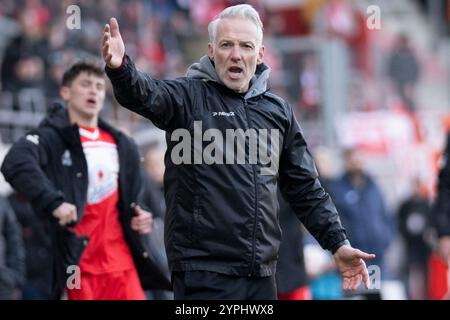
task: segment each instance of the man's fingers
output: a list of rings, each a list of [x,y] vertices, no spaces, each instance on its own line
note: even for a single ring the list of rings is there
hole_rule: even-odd
[[[152,218],[152,214],[149,212],[143,209],[138,205],[137,205],[133,208],[135,208],[135,211],[138,217],[147,218],[153,219]]]
[[[136,212],[137,216],[140,216],[143,212],[142,208],[138,205],[136,205],[134,209],[135,209],[135,214]]]
[[[349,290],[354,290],[355,282],[356,279],[353,275],[350,279]]]
[[[343,280],[343,288],[344,290],[348,290],[349,286],[349,278],[344,277]]]
[[[110,20],[111,32],[111,34],[113,37],[120,36],[119,26],[117,21],[116,18],[112,17]]]
[[[108,32],[104,32],[103,39],[103,45],[105,45],[108,41],[109,43],[110,38],[110,35],[109,30]]]
[[[370,281],[370,280],[367,268],[364,268],[362,275],[362,280],[364,283],[366,289],[369,289]]]
[[[105,24],[103,32],[104,32],[104,39],[107,38],[111,37],[110,36],[110,28],[109,24]]]
[[[359,287],[361,283],[362,278],[363,277],[359,274],[355,276],[355,278],[353,290],[359,289],[357,288]]]
[[[370,260],[375,258],[377,256],[374,254],[369,254],[362,251],[358,249],[356,249],[356,255],[359,259],[360,258],[367,260]]]
[[[77,220],[77,214],[76,210],[74,210],[71,215],[71,218],[69,222],[76,222]]]

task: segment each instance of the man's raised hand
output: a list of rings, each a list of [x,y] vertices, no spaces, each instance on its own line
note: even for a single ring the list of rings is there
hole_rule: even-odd
[[[103,58],[108,67],[113,69],[121,66],[123,58],[125,54],[125,47],[124,43],[120,34],[118,22],[115,18],[111,18],[108,25],[107,23],[104,28],[103,41],[103,46],[102,50]]]

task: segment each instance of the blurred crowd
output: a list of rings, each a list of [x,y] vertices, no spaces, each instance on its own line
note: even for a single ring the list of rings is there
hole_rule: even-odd
[[[141,70],[159,78],[183,77],[188,66],[206,53],[207,24],[219,12],[229,5],[245,2],[253,5],[259,12],[265,25],[266,60],[271,69],[271,89],[290,102],[311,143],[324,186],[335,202],[352,243],[363,251],[377,253],[375,264],[381,269],[380,281],[393,284],[397,298],[420,299],[441,299],[448,293],[448,265],[433,254],[434,242],[429,220],[437,172],[437,159],[443,144],[450,98],[444,94],[444,99],[431,97],[425,91],[440,97],[439,85],[449,88],[450,61],[441,61],[436,52],[416,38],[413,32],[393,26],[384,20],[381,30],[370,30],[367,25],[367,1],[333,0],[304,0],[289,8],[276,6],[276,1],[196,0],[102,0],[98,1],[2,0],[0,4],[0,145],[9,145],[38,123],[54,101],[60,101],[59,92],[61,77],[66,67],[83,58],[99,59],[102,29],[111,16],[118,18],[127,51]],[[0,299],[47,299],[49,276],[46,266],[49,244],[46,232],[25,200],[17,193],[1,198],[0,213]],[[284,249],[288,257],[299,253],[292,265],[286,265],[280,252],[280,297],[299,288],[297,298],[329,299],[350,298],[340,288],[340,280],[329,256],[317,250],[317,245],[299,225],[292,232],[303,232],[304,236],[290,238],[288,230],[284,238],[293,240],[298,247]],[[163,194],[164,143],[144,139],[140,146],[144,159],[143,172],[150,182],[146,189],[148,205],[160,220],[155,224],[163,224],[165,206]],[[126,132],[135,135],[153,128],[152,124],[120,107],[109,90],[102,116]],[[331,109],[324,85],[331,76],[338,81],[330,86],[345,90],[343,108]],[[449,43],[450,1],[436,1],[442,5],[444,28],[438,36]],[[66,10],[75,3],[80,9],[80,28],[70,29],[66,21],[74,12]],[[166,268],[162,237],[155,234],[155,258],[161,260],[161,268]],[[420,18],[427,19],[428,1],[411,1],[405,3],[416,8]],[[327,50],[338,54],[330,69],[324,68]],[[149,299],[170,299],[170,292],[148,292]],[[395,13],[396,8],[387,1],[379,1],[383,18],[384,10]],[[374,289],[364,297],[386,298],[384,291]],[[331,129],[325,117],[331,112],[336,117]],[[297,269],[299,278],[294,281],[288,276]],[[325,131],[331,131],[332,140],[326,140]],[[436,124],[439,130],[429,129]]]

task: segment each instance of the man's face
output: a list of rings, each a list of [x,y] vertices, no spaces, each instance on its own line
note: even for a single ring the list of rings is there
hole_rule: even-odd
[[[208,43],[208,55],[215,63],[215,68],[221,81],[228,87],[233,90],[240,93],[244,93],[248,91],[250,80],[255,72],[257,64],[263,63],[264,49],[259,43],[257,38],[258,30],[256,25],[249,20],[241,18],[228,18],[220,21],[217,30],[215,43]]]
[[[361,154],[357,151],[353,150],[347,154],[345,160],[345,165],[348,172],[352,174],[359,174],[364,172],[364,169],[363,162]]]
[[[61,95],[66,103],[70,111],[78,117],[87,120],[93,119],[97,117],[102,109],[105,97],[105,79],[92,73],[82,72],[67,86],[63,86],[61,89]]]

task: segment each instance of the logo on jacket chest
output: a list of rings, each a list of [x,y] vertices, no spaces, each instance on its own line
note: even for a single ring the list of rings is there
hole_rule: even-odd
[[[67,148],[62,155],[61,158],[61,164],[64,166],[68,166],[68,167],[72,166],[72,160],[70,151]]]
[[[212,116],[215,117],[233,117],[235,116],[235,112],[231,111],[232,112],[212,112]]]

